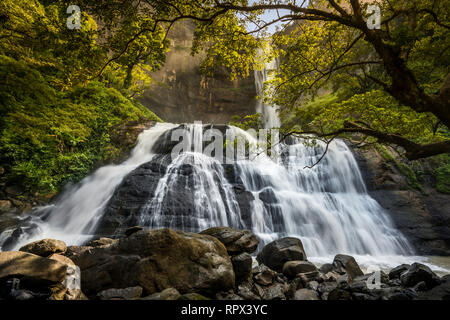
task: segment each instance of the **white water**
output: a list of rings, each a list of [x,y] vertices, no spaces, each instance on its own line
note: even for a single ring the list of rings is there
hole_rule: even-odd
[[[309,260],[319,264],[331,261],[336,253],[352,254],[363,267],[378,266],[382,268],[391,268],[402,263],[423,262],[435,270],[446,273],[450,271],[428,263],[425,257],[414,256],[414,251],[400,232],[394,227],[390,218],[375,200],[368,195],[357,164],[350,150],[343,141],[336,140],[330,144],[327,154],[320,163],[310,168],[323,154],[325,147],[319,140],[314,147],[299,139],[294,144],[280,146],[284,156],[277,162],[262,154],[252,161],[242,160],[235,163],[234,167],[247,190],[256,198],[250,203],[251,213],[251,229],[265,243],[284,236],[293,236],[302,239]],[[159,180],[154,197],[150,199],[141,214],[141,225],[152,228],[169,227],[192,231],[199,231],[214,226],[224,225],[239,228],[246,226],[231,184],[226,179],[222,165],[216,160],[200,153],[202,128],[195,124],[187,126],[191,132],[192,152],[183,153],[172,161],[163,177]],[[32,218],[38,226],[38,232],[31,237],[23,237],[15,249],[26,243],[43,238],[61,239],[70,245],[82,244],[92,235],[107,203],[125,176],[140,165],[152,160],[154,156],[151,151],[154,144],[163,134],[177,126],[173,124],[159,124],[141,134],[129,158],[121,164],[102,167],[85,179],[75,188],[67,192],[53,205],[40,209],[49,213],[46,219]],[[170,193],[180,184],[192,198],[193,208],[187,208],[184,215],[171,215],[164,211],[164,203],[172,200]],[[257,105],[257,111],[262,113],[266,129],[280,126],[275,107],[265,104],[260,100]],[[256,85],[261,96],[264,82],[271,76],[269,71],[276,68],[276,61],[261,71],[255,72]],[[243,135],[252,144],[257,144],[254,137],[237,128],[232,128],[235,134]],[[6,232],[0,236],[0,246],[3,241],[11,232]],[[187,164],[193,172],[187,176],[184,171]],[[270,200],[263,201],[267,194]]]
[[[116,187],[120,184],[124,177],[138,166],[151,160],[153,156],[150,151],[160,135],[177,125],[163,123],[141,133],[138,138],[137,144],[126,161],[119,165],[111,165],[102,167],[89,176],[84,179],[76,188],[65,193],[60,200],[53,205],[41,208],[40,211],[50,211],[48,219],[44,222],[38,218],[32,220],[39,228],[37,233],[31,237],[24,236],[17,244],[14,249],[18,249],[25,244],[43,238],[53,238],[62,240],[69,244],[80,244],[90,237],[96,226],[96,224],[103,213],[104,207],[112,195]],[[4,233],[0,240],[0,246],[3,239],[4,240],[12,231]]]
[[[265,90],[265,86],[266,82],[273,79],[273,74],[278,67],[278,61],[279,60],[275,59],[270,62],[265,64],[264,70],[254,70],[255,83],[256,91],[259,98],[256,104],[256,112],[262,114],[262,120],[264,128],[276,128],[280,127],[280,121],[277,115],[277,110],[278,106],[274,105],[265,104],[263,100]]]

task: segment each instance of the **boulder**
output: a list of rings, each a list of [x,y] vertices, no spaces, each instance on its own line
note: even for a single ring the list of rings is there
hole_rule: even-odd
[[[317,270],[315,271],[308,272],[297,274],[297,277],[300,279],[303,286],[304,287],[306,287],[307,283],[308,283],[311,281],[320,281],[320,275],[318,271]]]
[[[245,252],[249,253],[253,253],[257,248],[259,243],[259,239],[249,230],[238,230],[227,227],[214,227],[203,231],[199,234],[204,234],[212,236],[216,238],[224,244],[229,254],[233,255]]]
[[[200,294],[196,293],[186,293],[188,294],[184,294],[179,297],[178,300],[193,300],[191,301],[200,300],[210,300],[210,299]]]
[[[337,255],[336,255],[333,261],[333,266],[336,271],[341,274],[347,273],[346,274],[348,275],[348,279],[350,282],[356,277],[364,275],[362,271],[356,261],[353,257],[348,255],[339,254]]]
[[[289,261],[302,261],[306,260],[306,256],[301,240],[296,238],[290,237],[286,237],[272,242],[265,246],[262,250],[257,256],[257,261],[264,264],[270,268],[278,272],[282,272],[282,269],[285,263]]]
[[[152,294],[168,288],[175,288],[181,293],[197,292],[204,293],[213,293],[234,288],[235,278],[232,263],[223,244],[214,237],[165,229],[158,230],[145,230],[139,231],[109,246],[88,249],[73,258],[75,263],[81,268],[82,276],[82,288],[89,295],[106,289],[131,287],[139,285],[144,288],[146,294]]]
[[[26,252],[34,254],[41,256],[46,257],[54,253],[60,253],[64,254],[67,248],[65,243],[63,241],[52,239],[43,239],[28,244],[20,248],[19,251]]]
[[[143,230],[143,227],[139,226],[132,226],[134,227],[127,228],[124,232],[125,236],[128,237],[134,233],[139,231]]]
[[[242,297],[245,300],[261,300],[261,297],[255,293],[251,285],[252,284],[246,283],[239,285],[236,291],[238,295]]]
[[[408,264],[403,264],[391,269],[391,271],[389,273],[389,279],[396,279],[400,277],[400,275],[406,271],[410,268],[410,265]]]
[[[68,266],[70,266],[75,267],[75,263],[69,258],[65,256],[58,254],[54,253],[56,254],[52,254],[47,258],[50,259],[55,260],[67,265]]]
[[[277,277],[277,273],[266,266],[262,264],[257,267],[257,271],[253,270],[254,275],[255,274],[254,278],[255,282],[263,286],[267,286],[272,284],[276,278]]]
[[[319,269],[320,272],[324,274],[328,273],[329,272],[333,271],[333,265],[329,263],[325,263],[327,264],[323,264]]]
[[[336,288],[328,293],[327,298],[327,300],[349,300],[351,299],[351,295],[348,291],[338,288]]]
[[[429,290],[441,283],[440,278],[433,272],[432,272],[430,268],[422,264],[418,263],[413,263],[408,270],[401,274],[400,279],[402,284],[407,287],[413,287],[419,283],[423,281],[426,285]]]
[[[13,206],[10,200],[0,200],[0,213],[8,212],[13,210]]]
[[[161,292],[155,293],[149,296],[140,299],[143,300],[178,300],[181,296],[181,294],[174,288],[167,288]]]
[[[21,278],[22,281],[28,281],[41,283],[44,285],[54,284],[63,282],[66,276],[67,269],[67,265],[58,261],[41,257],[30,253],[13,251],[7,252],[0,252],[0,279],[4,278],[15,277]]]
[[[287,289],[284,284],[278,283],[276,283],[268,287],[263,288],[263,292],[262,300],[284,300],[286,299],[285,294],[287,290],[285,289]]]
[[[291,279],[295,278],[299,273],[304,273],[308,272],[317,271],[317,270],[316,266],[312,263],[308,261],[289,261],[284,264],[284,265],[282,269],[283,274],[287,277]]]
[[[141,295],[143,291],[143,288],[139,286],[135,286],[135,287],[124,288],[120,289],[115,289],[115,288],[104,290],[100,292],[97,294],[97,298],[101,300],[131,300],[138,299]]]
[[[252,263],[253,261],[251,255],[245,252],[235,256],[230,257],[233,265],[233,269],[235,274],[236,283],[240,283],[243,281],[247,280],[251,276],[252,270]]]
[[[309,289],[302,288],[302,289],[297,290],[294,295],[293,300],[320,300],[318,295],[316,291]]]
[[[87,243],[86,246],[95,247],[97,247],[109,245],[116,242],[119,241],[114,239],[102,237],[101,238],[92,240]]]
[[[450,300],[450,279],[448,279],[448,280],[435,287],[430,290],[423,292],[419,293],[418,299],[423,300]]]

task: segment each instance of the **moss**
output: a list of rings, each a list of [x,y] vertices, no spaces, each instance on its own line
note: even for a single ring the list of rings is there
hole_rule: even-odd
[[[443,193],[450,194],[450,155],[446,154],[441,156],[441,164],[434,172],[434,174],[436,182],[436,188],[439,192]]]
[[[106,162],[121,152],[110,145],[114,126],[131,121],[161,121],[156,115],[135,101],[127,98],[117,90],[98,82],[92,82],[86,85],[74,87],[64,92],[53,89],[39,72],[25,63],[4,56],[0,56],[0,135],[0,167],[4,168],[7,184],[19,186],[30,194],[47,194],[59,191],[62,186],[68,182],[77,182],[83,178],[100,162]]]
[[[394,164],[396,167],[402,174],[405,177],[408,184],[411,188],[421,191],[423,191],[423,188],[420,183],[418,177],[419,170],[414,170],[414,165],[409,165],[396,159],[385,146],[380,144],[375,144],[377,150],[385,161]]]

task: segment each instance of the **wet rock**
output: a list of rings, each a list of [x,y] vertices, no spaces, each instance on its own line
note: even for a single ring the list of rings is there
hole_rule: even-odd
[[[124,233],[126,237],[128,237],[134,233],[139,231],[143,230],[143,227],[139,226],[132,226],[134,227],[127,228]]]
[[[316,291],[318,290],[319,284],[317,281],[311,281],[307,283],[306,288],[309,289]]]
[[[308,261],[289,261],[284,264],[284,265],[282,269],[283,274],[287,277],[292,279],[296,277],[298,273],[304,273],[308,272],[317,271],[317,270],[316,266],[312,263]]]
[[[168,288],[162,291],[143,298],[140,299],[142,300],[178,300],[181,296],[181,294],[174,288]]]
[[[255,276],[254,277],[255,282],[261,285],[265,286],[269,285],[273,283],[277,276],[277,272],[274,271],[264,265],[259,265],[257,270],[258,270]]]
[[[302,243],[300,239],[290,237],[286,237],[272,242],[265,246],[262,250],[257,257],[257,261],[266,265],[270,268],[278,272],[282,272],[282,269],[285,263],[289,261],[302,261],[306,260],[306,255]]]
[[[333,265],[328,263],[324,264],[319,268],[319,270],[320,272],[324,274],[328,273],[329,272],[333,271]]]
[[[450,300],[450,278],[446,280],[444,276],[444,280],[440,285],[436,286],[430,290],[423,292],[419,293],[418,298],[418,299],[423,300]]]
[[[321,283],[318,288],[318,293],[319,291],[322,300],[328,300],[328,297],[329,293],[337,288],[337,283],[335,282],[323,282],[325,283]]]
[[[356,261],[353,257],[348,255],[347,255],[340,254],[336,255],[333,261],[333,266],[336,271],[341,274],[347,273],[349,280],[350,281],[355,278],[363,275],[363,273],[360,268]]]
[[[440,284],[441,282],[438,276],[433,272],[432,272],[430,268],[422,264],[418,263],[413,263],[407,271],[401,274],[400,279],[402,284],[407,287],[413,287],[420,282],[425,282],[428,289],[431,289],[436,286]]]
[[[66,251],[64,254],[64,256],[71,258],[79,255],[88,250],[92,249],[94,247],[86,246],[68,246]]]
[[[216,299],[219,300],[227,300],[231,301],[244,300],[240,295],[233,293],[220,293],[216,295]]]
[[[310,271],[312,272],[301,273],[296,276],[302,281],[302,285],[305,287],[310,281],[320,281],[320,275],[318,271]]]
[[[325,274],[322,274],[321,277],[324,282],[336,282],[340,275],[338,273],[334,272],[329,272]]]
[[[63,241],[52,239],[43,239],[28,244],[20,248],[19,251],[26,252],[34,254],[45,257],[55,253],[59,253],[64,254],[67,248],[65,243]]]
[[[236,283],[240,283],[246,280],[251,276],[252,270],[252,263],[253,261],[251,255],[245,252],[235,256],[230,257],[233,265],[233,269],[235,274]]]
[[[264,293],[262,297],[263,300],[284,300],[286,299],[285,295],[286,289],[285,285],[280,283],[276,283],[272,285],[263,289]]]
[[[410,265],[408,264],[403,264],[396,267],[391,270],[390,269],[389,275],[389,279],[396,279],[401,277],[399,276],[410,268]]]
[[[28,280],[31,282],[42,283],[42,285],[49,285],[53,283],[61,283],[66,277],[67,266],[64,264],[58,261],[41,257],[33,254],[24,252],[11,251],[9,252],[0,252],[0,279],[10,277],[21,277],[23,282]]]
[[[244,283],[246,284],[239,285],[236,291],[238,295],[242,297],[245,300],[261,300],[261,297],[255,293],[252,287],[249,283]]]
[[[188,293],[180,296],[178,300],[194,300],[192,301],[199,300],[210,300],[210,299],[200,294],[196,293]]]
[[[82,287],[89,295],[105,289],[131,287],[139,285],[144,288],[146,294],[156,293],[168,288],[175,288],[181,293],[195,292],[214,293],[234,288],[235,277],[231,261],[222,243],[214,237],[165,229],[158,230],[145,230],[137,232],[126,238],[121,238],[117,243],[104,247],[91,248],[74,257],[74,262],[80,266],[82,274]]]
[[[316,291],[310,289],[306,289],[304,288],[296,291],[294,295],[293,300],[320,300],[318,295]]]
[[[328,293],[327,300],[349,300],[351,299],[351,295],[348,291],[338,288],[336,288]]]
[[[423,280],[422,282],[420,282],[413,287],[413,290],[416,292],[422,292],[427,290],[428,289],[426,284]]]
[[[229,254],[233,255],[245,252],[249,253],[253,253],[257,248],[259,243],[259,239],[249,230],[240,230],[234,229],[227,227],[215,227],[203,231],[199,234],[204,234],[212,236],[216,238],[224,244]]]
[[[104,237],[100,237],[102,238],[92,240],[87,243],[86,246],[93,247],[98,247],[103,246],[110,245],[118,241],[118,240],[113,239]]]
[[[135,286],[135,287],[124,288],[120,289],[115,289],[115,288],[104,290],[100,292],[97,294],[97,298],[101,300],[132,300],[136,299],[140,297],[143,291],[143,288],[139,286]]]
[[[355,292],[354,291],[351,295],[352,299],[358,301],[364,301],[371,300],[375,300],[375,299],[372,295],[363,293]]]

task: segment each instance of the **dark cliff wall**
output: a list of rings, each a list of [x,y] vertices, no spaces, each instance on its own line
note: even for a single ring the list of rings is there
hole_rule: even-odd
[[[197,120],[207,123],[227,123],[232,115],[242,116],[255,113],[256,93],[253,74],[245,79],[230,81],[228,71],[224,69],[218,70],[212,78],[205,77],[200,71],[201,55],[192,57],[190,53],[193,34],[193,27],[187,23],[176,26],[170,33],[172,43],[170,51],[167,55],[167,59],[163,68],[152,75],[156,83],[146,92],[140,102],[150,108],[166,122],[181,123],[193,122]]]
[[[399,230],[408,238],[415,248],[418,254],[425,255],[450,255],[450,195],[436,191],[431,173],[433,169],[430,164],[431,160],[424,161],[419,164],[422,175],[419,182],[421,190],[412,188],[407,176],[391,161],[387,161],[377,149],[371,146],[363,149],[354,150],[354,152],[370,194],[387,210]]]

